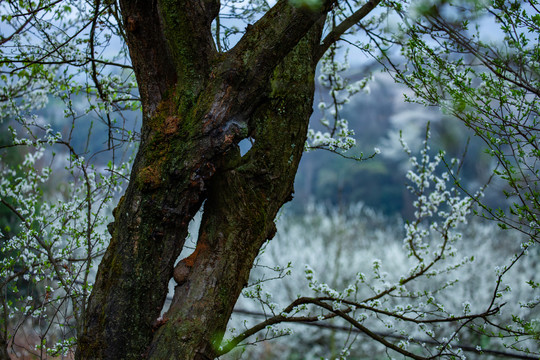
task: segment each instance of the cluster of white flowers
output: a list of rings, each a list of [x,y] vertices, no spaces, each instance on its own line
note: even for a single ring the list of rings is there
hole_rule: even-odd
[[[394,342],[396,348],[415,352],[423,347],[427,352],[439,351],[449,358],[464,358],[464,353],[458,345],[471,343],[474,338],[463,328],[458,335],[452,323],[459,326],[465,322],[457,319],[478,317],[476,322],[466,322],[475,328],[485,325],[482,312],[506,302],[503,320],[494,316],[493,321],[517,322],[519,318],[514,315],[526,310],[529,318],[538,304],[538,295],[527,302],[521,301],[524,291],[523,280],[535,275],[538,267],[534,264],[526,276],[512,266],[522,255],[513,257],[510,264],[504,265],[495,272],[491,271],[498,256],[489,252],[506,253],[517,250],[502,249],[492,243],[505,244],[506,235],[498,232],[495,224],[487,226],[471,219],[471,199],[456,189],[456,173],[451,169],[445,168],[447,162],[442,152],[432,157],[428,145],[429,133],[417,159],[403,141],[402,145],[410,159],[411,169],[407,175],[410,182],[409,190],[414,194],[414,219],[399,226],[405,229],[405,234],[386,230],[388,219],[382,220],[365,209],[360,213],[354,210],[344,214],[314,209],[314,214],[308,215],[302,224],[287,222],[279,228],[277,236],[263,256],[267,260],[275,252],[273,259],[280,262],[295,255],[297,265],[307,263],[303,272],[304,285],[299,274],[294,272],[288,282],[295,281],[294,286],[264,284],[270,291],[258,290],[263,301],[255,296],[259,305],[265,304],[270,292],[273,299],[271,311],[275,312],[275,302],[286,303],[311,296],[328,307],[320,307],[314,303],[304,303],[285,315],[289,318],[311,316],[320,321],[326,320],[337,312],[346,314],[370,330],[393,334],[402,337]],[[294,348],[300,346],[313,357],[327,357],[323,346],[303,345],[319,341],[320,331],[303,329],[295,332]],[[346,354],[352,348],[345,334],[342,338]],[[361,342],[364,354],[370,346],[378,347],[371,342]],[[511,273],[517,278],[509,278],[510,284],[502,284],[501,279]],[[522,251],[530,250],[535,242],[527,242]],[[529,341],[528,348],[538,352],[538,347]],[[437,341],[437,345],[426,344],[422,339]],[[537,281],[530,283],[532,287],[540,288]],[[496,335],[484,330],[478,330],[490,336]],[[248,303],[241,301],[242,307],[248,307]],[[449,166],[459,165],[454,160]]]
[[[306,149],[320,148],[335,151],[347,151],[356,145],[356,141],[354,138],[354,131],[348,127],[348,121],[338,115],[345,104],[349,103],[352,96],[363,90],[369,94],[369,88],[367,84],[370,78],[365,78],[350,84],[348,79],[341,75],[350,68],[347,53],[345,53],[343,62],[339,62],[336,58],[337,47],[331,47],[323,57],[321,63],[320,75],[318,79],[322,87],[328,90],[331,102],[329,103],[322,101],[317,105],[323,115],[319,122],[325,130],[319,130],[309,129],[306,144]],[[328,119],[327,112],[331,115],[331,120]]]
[[[326,148],[330,150],[336,150],[340,149],[345,151],[350,149],[356,145],[356,140],[352,137],[354,134],[354,130],[348,128],[348,123],[346,119],[341,119],[336,121],[336,132],[334,136],[328,131],[323,132],[310,129],[309,128],[307,138],[310,143],[309,147],[314,148]]]

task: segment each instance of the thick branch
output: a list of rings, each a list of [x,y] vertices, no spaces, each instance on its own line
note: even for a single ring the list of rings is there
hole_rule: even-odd
[[[326,15],[334,1],[326,0],[319,10],[313,11],[308,9],[291,6],[288,0],[281,0],[252,26],[248,27],[247,31],[239,42],[230,52],[229,57],[221,66],[223,72],[236,72],[236,79],[243,80],[244,83],[254,81],[259,82],[263,79],[267,79],[278,63],[285,57],[313,26],[317,22],[324,21]]]
[[[212,35],[211,28],[212,21],[219,13],[220,4],[218,0],[192,0],[188,1],[166,0],[159,0],[158,3],[160,16],[163,22],[163,30],[168,42],[176,69],[180,88],[187,86],[192,91],[194,83],[201,85],[210,72],[211,64],[217,52]]]
[[[162,30],[162,26],[157,7],[154,1],[137,1],[121,0],[120,4],[130,55],[137,80],[141,97],[144,113],[148,117],[153,115],[159,102],[163,99],[164,94],[176,83],[176,74],[174,62],[168,47],[167,42]]]

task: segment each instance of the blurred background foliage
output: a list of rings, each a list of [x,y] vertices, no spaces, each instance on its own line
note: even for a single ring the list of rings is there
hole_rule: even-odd
[[[483,143],[472,135],[471,131],[459,121],[443,114],[436,107],[430,108],[421,105],[404,102],[403,94],[408,92],[406,88],[398,85],[385,73],[378,73],[369,83],[369,93],[356,94],[348,105],[344,107],[340,115],[349,121],[349,127],[354,129],[357,146],[349,151],[347,155],[357,155],[371,152],[374,147],[380,149],[381,153],[369,160],[359,162],[322,150],[307,151],[303,156],[295,182],[295,199],[288,207],[295,212],[302,213],[309,203],[324,204],[331,207],[346,207],[358,203],[362,203],[377,211],[389,216],[400,215],[406,218],[411,218],[410,195],[404,185],[404,175],[407,171],[407,157],[399,143],[400,132],[413,151],[418,151],[422,143],[427,123],[431,124],[432,137],[430,141],[433,155],[442,150],[446,151],[448,158],[457,158],[463,161],[461,176],[465,187],[479,187],[487,182],[493,165],[492,159],[484,153]],[[319,87],[315,95],[315,107],[312,119],[312,127],[317,128],[320,112],[316,106],[319,101],[325,101],[325,94]],[[363,66],[351,70],[351,81],[367,75],[367,69],[374,66]],[[496,196],[486,200],[494,207],[501,206],[505,200]]]

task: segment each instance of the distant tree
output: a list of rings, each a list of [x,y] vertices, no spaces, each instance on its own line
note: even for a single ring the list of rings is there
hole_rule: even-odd
[[[337,43],[344,34],[363,31],[371,37],[393,7],[402,15],[409,6],[389,3],[383,9],[379,0],[363,2],[311,1],[278,1],[271,8],[267,2],[223,3],[214,0],[192,1],[59,1],[20,2],[7,0],[0,5],[6,33],[0,36],[1,94],[3,116],[20,124],[11,128],[13,142],[2,147],[30,146],[36,149],[28,153],[19,168],[28,174],[22,178],[9,168],[3,169],[0,203],[18,217],[22,224],[19,235],[3,239],[2,246],[17,253],[26,265],[18,269],[12,255],[2,261],[2,291],[16,293],[15,280],[20,277],[33,278],[43,289],[38,300],[24,299],[3,303],[2,326],[3,357],[7,357],[12,334],[7,322],[15,311],[38,320],[38,356],[55,355],[75,347],[77,359],[208,359],[222,355],[258,331],[281,322],[342,319],[393,351],[415,359],[461,356],[453,346],[461,329],[479,323],[487,324],[499,312],[504,272],[498,273],[491,300],[473,314],[466,306],[461,315],[446,312],[431,291],[410,290],[409,283],[447,271],[469,260],[465,257],[454,264],[443,264],[459,234],[453,230],[470,212],[472,200],[447,187],[450,177],[434,173],[443,156],[430,160],[426,146],[419,161],[412,157],[411,186],[417,198],[415,220],[406,227],[405,246],[415,265],[394,283],[387,282],[377,262],[372,266],[377,285],[367,283],[361,274],[343,291],[318,282],[309,269],[306,275],[317,297],[301,297],[278,313],[227,342],[221,342],[233,308],[248,279],[254,261],[262,245],[276,234],[274,220],[281,206],[292,198],[294,177],[305,145],[341,153],[355,145],[352,132],[338,113],[349,97],[364,88],[366,79],[350,85],[340,74],[347,66],[338,60]],[[409,349],[407,341],[395,341],[377,334],[363,324],[366,314],[354,315],[360,309],[377,316],[413,323],[436,340],[434,346]],[[65,167],[74,179],[66,189],[58,189],[69,201],[50,200],[40,187],[54,175],[52,168],[38,161],[51,161],[56,153],[44,153],[52,147],[63,148],[68,156]],[[322,59],[321,82],[329,89],[333,101],[327,106],[333,117],[322,123],[329,131],[308,131],[317,65]],[[127,186],[113,213],[114,221],[107,226],[110,237],[105,252],[105,206],[119,190],[127,165],[118,159],[123,142],[135,139],[138,147]],[[64,116],[71,120],[71,130],[64,136],[32,113],[53,97],[65,102]],[[102,142],[102,147],[92,151],[90,135],[82,148],[73,142],[83,117],[104,124],[90,133]],[[204,209],[195,250],[177,263],[184,246],[190,221],[203,205]],[[127,130],[122,113],[139,105],[142,110],[142,127],[139,135]],[[399,296],[428,301],[405,308],[386,309],[381,299]],[[171,278],[177,283],[170,308],[160,317]],[[354,299],[355,288],[367,285],[374,295],[362,300]],[[439,338],[433,327],[450,323],[454,330]],[[242,156],[237,145],[243,139],[251,139],[251,149]],[[243,31],[226,20],[232,17],[248,23]],[[51,326],[72,328],[55,339]],[[433,232],[440,235],[437,245],[429,243],[427,234]],[[242,35],[234,47],[228,45],[234,35]],[[93,282],[93,261],[101,261]],[[83,105],[74,100],[77,93],[85,96]],[[501,329],[516,337],[522,333]],[[131,70],[136,78],[138,95],[131,74]]]

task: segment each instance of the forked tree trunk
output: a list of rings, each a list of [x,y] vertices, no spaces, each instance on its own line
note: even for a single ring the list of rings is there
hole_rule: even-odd
[[[77,359],[205,359],[214,357],[234,305],[248,278],[254,259],[263,243],[275,233],[274,219],[278,210],[291,196],[294,178],[304,145],[309,117],[312,111],[315,69],[325,9],[315,12],[291,7],[287,1],[281,1],[247,32],[243,39],[228,54],[218,54],[213,46],[210,25],[219,7],[215,1],[125,1],[121,2],[132,60],[139,84],[143,106],[142,140],[133,168],[129,185],[114,213],[115,221],[110,226],[111,242],[101,263],[86,314],[86,321],[77,347]],[[194,253],[174,267],[185,241],[188,223],[206,199],[197,247]],[[173,273],[178,284],[171,307],[165,316],[166,322],[157,328],[156,320],[160,314]],[[241,158],[236,143],[249,135],[256,140],[252,149]]]
[[[291,198],[296,170],[303,151],[309,119],[312,109],[316,61],[313,57],[313,49],[319,43],[321,26],[316,26],[285,59],[274,71],[268,98],[257,110],[254,116],[252,136],[255,141],[250,151],[241,158],[238,149],[232,149],[225,155],[223,164],[211,181],[202,219],[197,246],[193,254],[181,261],[175,268],[175,279],[178,283],[170,309],[164,316],[165,322],[155,334],[149,354],[150,359],[201,359],[214,358],[233,308],[242,289],[246,285],[253,262],[264,242],[272,238],[275,232],[274,218],[282,205]]]

